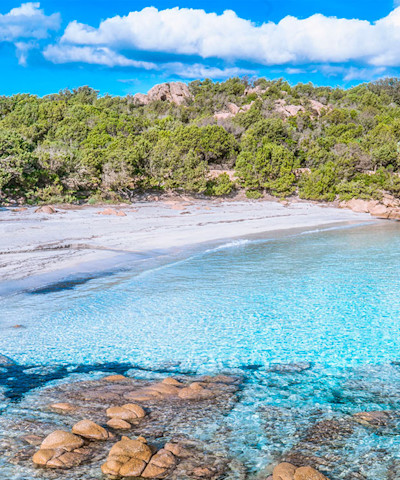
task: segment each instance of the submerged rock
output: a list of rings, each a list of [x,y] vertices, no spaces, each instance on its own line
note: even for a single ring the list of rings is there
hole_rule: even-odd
[[[117,374],[115,375],[110,375],[103,378],[104,381],[115,382],[124,381],[129,380],[129,378],[123,375]]]
[[[360,424],[372,427],[386,426],[389,422],[391,417],[391,412],[383,411],[370,411],[368,412],[360,412],[353,415],[354,420]]]
[[[205,400],[213,397],[217,394],[209,388],[205,388],[203,384],[199,382],[193,382],[188,385],[175,381],[163,381],[130,393],[125,396],[128,399],[138,401],[146,401],[158,398],[158,399],[165,398],[176,397],[185,400]],[[208,387],[212,384],[209,384]]]
[[[338,463],[342,452],[343,447],[346,443],[346,439],[350,438],[354,434],[355,423],[349,418],[333,418],[319,421],[315,423],[304,432],[299,435],[300,439],[283,457],[284,461],[297,466],[306,466],[318,470],[322,467],[324,469],[334,470],[339,467]]]
[[[49,408],[59,413],[68,414],[75,411],[77,408],[73,405],[69,403],[57,403],[49,405]]]
[[[210,390],[205,388],[198,383],[195,382],[188,386],[190,387],[185,387],[180,390],[178,394],[179,398],[189,400],[203,400],[208,398],[212,398],[215,394]]]
[[[23,437],[23,440],[27,443],[31,445],[38,446],[42,444],[43,438],[39,436],[35,435],[27,435]]]
[[[312,368],[312,362],[308,362],[304,361],[306,362],[301,362],[285,364],[272,364],[268,369],[268,371],[272,372],[283,373],[283,374],[288,373],[288,374],[293,373],[300,373],[304,371],[308,370]]]
[[[11,366],[16,365],[16,362],[12,359],[9,357],[0,354],[0,366],[6,367],[10,367]]]

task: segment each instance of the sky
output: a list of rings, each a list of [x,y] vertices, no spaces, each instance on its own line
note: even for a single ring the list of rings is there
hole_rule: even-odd
[[[233,76],[284,78],[294,85],[299,82],[346,87],[388,76],[400,75],[400,0],[324,0],[228,0],[155,0],[151,2],[138,0],[46,0],[22,3],[14,0],[0,0],[0,57],[2,66],[0,78],[0,96],[18,93],[33,93],[41,96],[65,89],[88,85],[104,94],[119,95],[145,93],[155,84],[170,81],[189,82],[196,79],[212,78],[218,82]]]

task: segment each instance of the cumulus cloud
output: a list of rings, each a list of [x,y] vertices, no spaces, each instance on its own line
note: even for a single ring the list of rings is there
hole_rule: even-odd
[[[235,12],[228,10],[221,14],[209,13],[199,9],[175,8],[162,10],[152,7],[147,7],[140,11],[131,12],[126,16],[116,16],[102,21],[98,28],[73,21],[67,27],[61,40],[62,44],[87,46],[106,47],[115,51],[124,50],[136,50],[184,55],[194,55],[206,58],[217,58],[229,61],[244,60],[264,65],[304,64],[311,63],[340,63],[354,61],[377,66],[400,66],[400,7],[395,9],[387,16],[372,23],[366,20],[329,17],[317,14],[302,20],[289,15],[277,23],[267,22],[260,24],[238,17]]]
[[[133,60],[115,52],[106,47],[78,46],[52,45],[48,45],[43,52],[44,57],[51,62],[59,64],[64,63],[84,63],[102,65],[110,67],[118,66],[123,67],[130,67],[147,69],[155,69],[157,68],[156,64],[149,62]]]
[[[0,42],[14,42],[20,39],[34,39],[38,40],[47,38],[50,30],[57,30],[60,26],[60,15],[57,13],[47,16],[40,7],[40,3],[36,2],[29,2],[21,5],[20,7],[14,8],[9,12],[5,14],[0,14]]]

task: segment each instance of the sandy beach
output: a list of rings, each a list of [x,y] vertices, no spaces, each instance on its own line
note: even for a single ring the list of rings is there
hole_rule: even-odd
[[[56,214],[35,213],[33,206],[21,212],[11,208],[0,211],[0,277],[2,283],[66,269],[79,270],[78,266],[90,265],[90,262],[106,261],[110,265],[117,256],[126,253],[143,253],[195,245],[206,242],[215,242],[278,230],[309,228],[338,223],[372,221],[370,216],[348,210],[300,202],[284,206],[278,202],[262,201],[213,202],[209,201],[185,202],[169,200],[156,202],[145,202],[115,207],[116,211],[123,211],[127,216],[99,215],[108,206],[82,207],[74,209],[59,207]]]

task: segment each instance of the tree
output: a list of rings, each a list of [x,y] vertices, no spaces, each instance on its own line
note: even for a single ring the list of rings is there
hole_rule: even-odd
[[[294,192],[294,185],[295,177],[293,170],[295,167],[295,162],[293,154],[285,147],[270,142],[266,142],[256,150],[250,150],[242,152],[239,156],[236,165],[236,173],[242,186],[249,190],[265,190],[277,196],[287,196]]]

